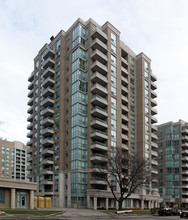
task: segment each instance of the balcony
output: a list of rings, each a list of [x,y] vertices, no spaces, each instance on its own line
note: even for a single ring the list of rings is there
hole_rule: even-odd
[[[103,108],[103,107],[107,106],[107,99],[104,98],[98,95],[93,95],[91,101],[92,104],[95,105],[99,106]]]
[[[96,38],[95,41],[94,39],[91,45],[92,49],[95,49],[93,50],[97,49],[101,51],[101,52],[105,54],[106,53],[108,49],[107,50],[107,45],[105,44],[100,40]]]
[[[53,179],[46,179],[42,180],[41,184],[42,182],[42,185],[53,185],[54,181],[53,183]]]
[[[42,121],[42,125],[45,126],[52,126],[54,123],[54,121],[52,117],[48,117],[43,120]]]
[[[55,73],[55,72],[54,68],[50,67],[49,67],[43,72],[43,76],[45,79],[49,77],[54,77]]]
[[[43,110],[42,110],[41,114],[45,117],[47,116],[51,116],[55,113],[54,112],[53,108],[49,107],[47,107]]]
[[[124,144],[120,145],[122,146],[122,149],[128,151],[129,150],[128,145]]]
[[[188,155],[188,150],[186,149],[182,149],[182,154]]]
[[[94,72],[98,72],[104,75],[106,75],[108,71],[107,66],[106,66],[100,62],[98,61],[94,61],[91,66],[91,68],[93,71]]]
[[[128,121],[128,117],[127,116],[122,114],[122,121],[123,123],[127,123]]]
[[[28,93],[28,97],[30,98],[34,97],[33,96],[34,89],[33,89]]]
[[[106,64],[108,60],[107,56],[103,53],[100,51],[96,49],[92,52],[91,57],[93,60],[97,60],[103,64]]]
[[[34,131],[31,131],[27,133],[27,137],[30,138],[32,138],[33,132]]]
[[[157,102],[153,99],[151,99],[151,106],[153,107],[157,106]]]
[[[27,103],[27,105],[32,106],[33,104],[33,96],[32,99],[31,97]]]
[[[45,136],[53,135],[54,133],[54,131],[52,127],[48,127],[46,128],[42,131],[42,135]]]
[[[188,163],[182,163],[182,168],[188,168]]]
[[[188,156],[182,156],[182,161],[188,161]]]
[[[32,140],[31,138],[27,143],[27,146],[32,146],[33,141]]]
[[[53,57],[54,59],[55,53],[52,49],[49,48],[44,52],[43,57],[45,60],[49,57]]]
[[[107,162],[107,159],[105,155],[97,153],[94,153],[91,157],[90,159],[93,163],[94,161],[97,162]]]
[[[126,96],[123,95],[121,96],[122,100],[122,104],[126,104],[124,105],[128,104],[128,100]],[[124,88],[125,88],[125,87],[124,86]]]
[[[92,142],[91,147],[92,150],[103,151],[108,151],[108,149],[107,145],[100,142],[99,142],[95,141],[97,142]]]
[[[53,138],[48,138],[50,137],[46,138],[42,141],[41,145],[42,144],[43,146],[47,146],[55,144],[54,143],[54,142]]]
[[[55,162],[51,159],[43,159],[41,163],[43,165],[53,165],[54,163]]]
[[[127,95],[128,93],[128,89],[124,86],[123,85],[121,86],[122,92],[123,95]],[[128,103],[128,100],[127,101]]]
[[[46,69],[49,67],[54,67],[55,63],[56,62],[52,59],[54,58],[49,57],[44,61],[43,66],[43,68]]]
[[[97,178],[91,178],[90,183],[92,185],[107,185],[106,181],[103,180],[105,179]]]
[[[49,155],[53,155],[54,153],[54,151],[50,148],[46,148],[48,149],[44,149],[41,153],[41,154],[46,156]]]
[[[157,93],[155,91],[151,90],[151,98],[153,99],[157,97]]]
[[[182,170],[182,175],[188,175],[188,170]]]
[[[128,66],[128,61],[122,57],[121,56],[121,60],[124,65]]]
[[[123,103],[122,106],[122,112],[123,114],[127,114],[129,110],[128,111],[127,105],[126,107]]]
[[[151,116],[151,123],[153,124],[158,122],[157,118],[153,116]]]
[[[32,82],[34,79],[34,70],[29,77],[28,80],[30,82]]]
[[[49,169],[43,169],[41,173],[43,175],[53,175],[53,170]]]
[[[157,148],[158,148],[158,147],[157,143],[156,143],[152,141],[151,142],[151,146]]]
[[[106,85],[108,81],[107,79],[108,78],[103,75],[97,72],[94,72],[91,77],[91,81],[95,83],[99,83],[101,85]]]
[[[97,83],[93,84],[93,86],[91,88],[91,92],[92,92],[101,96],[106,96],[108,93],[107,89],[99,84]]]
[[[186,135],[187,133],[188,135],[188,129],[184,128],[181,133]]]
[[[152,132],[156,132],[155,131],[157,132],[158,130],[157,126],[156,126],[152,124],[151,126],[152,130]]]
[[[127,141],[128,141],[128,136],[124,134],[122,134],[122,140]]]
[[[152,90],[156,90],[157,89],[157,85],[153,82],[151,80],[151,88]]]
[[[188,177],[183,177],[182,180],[183,182],[187,181],[186,182],[188,181]]]
[[[152,164],[158,166],[158,164],[157,160],[153,160],[152,158],[151,163]]]
[[[53,97],[49,97],[51,96],[48,97],[42,101],[42,106],[45,107],[55,104],[54,103]]]
[[[29,123],[29,125],[27,127],[28,130],[32,130],[33,128],[33,122]]]
[[[92,123],[91,121],[91,126],[96,129],[101,129],[102,130],[107,129],[108,126],[106,121],[102,120],[99,118],[93,118]]]
[[[51,96],[53,96],[55,92],[54,93],[54,88],[49,86],[50,87],[48,87],[44,90],[42,92],[42,96],[46,98],[46,97]]]
[[[157,77],[152,73],[150,73],[151,79],[152,83],[153,82],[157,81]]]
[[[127,131],[128,131],[128,126],[124,124],[122,124],[122,130]]]
[[[34,81],[33,81],[28,85],[28,89],[31,90],[34,88]]]
[[[106,168],[103,166],[97,165],[93,165],[91,169],[91,172],[94,173],[100,173],[101,172],[106,173]]]
[[[101,30],[97,28],[92,32],[92,34],[91,35],[93,39],[97,38],[101,40],[102,42],[106,43],[108,38],[107,39],[107,35]]]
[[[27,119],[28,122],[32,122],[33,120],[33,115],[31,114]]]
[[[184,141],[188,141],[188,136],[186,135],[185,135],[181,137],[181,140]]]
[[[158,157],[158,155],[157,151],[151,150],[151,155],[157,157]]]
[[[151,132],[151,136],[152,140],[158,140],[158,136],[156,134],[152,133]]]
[[[123,75],[122,77],[121,75],[122,85],[127,86],[128,84],[128,82],[127,77],[126,79]]]
[[[188,147],[188,143],[182,143],[182,145],[180,145],[184,148],[187,148]]]
[[[151,115],[156,115],[158,113],[156,109],[155,108],[151,108]]]
[[[53,77],[50,76],[44,80],[42,84],[43,87],[45,88],[54,86],[54,84],[55,82]]]
[[[32,154],[33,150],[33,148],[31,147],[27,150],[27,154]]]
[[[28,172],[29,171],[33,169],[33,166],[32,165],[28,165],[27,168]]]
[[[27,113],[32,114],[33,112],[33,106],[31,106],[27,111]]]
[[[108,139],[107,133],[105,132],[103,132],[99,130],[93,130],[91,134],[91,138],[93,138],[97,140],[101,140],[99,141],[103,140],[101,141],[106,140]]]
[[[96,106],[92,108],[91,113],[92,116],[102,118],[102,119],[107,117],[108,116],[107,111],[97,106]]]
[[[152,174],[154,174],[158,175],[158,170],[156,168],[152,168],[151,171]]]
[[[125,68],[121,66],[122,75],[125,77],[129,76],[128,75],[128,72],[126,68],[125,70]]]

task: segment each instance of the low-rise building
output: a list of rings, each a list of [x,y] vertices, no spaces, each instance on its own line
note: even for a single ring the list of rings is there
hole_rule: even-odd
[[[34,191],[37,187],[37,184],[29,181],[27,178],[27,153],[28,147],[21,142],[17,141],[12,142],[5,140],[0,139],[0,144],[0,208],[33,208],[34,198]]]

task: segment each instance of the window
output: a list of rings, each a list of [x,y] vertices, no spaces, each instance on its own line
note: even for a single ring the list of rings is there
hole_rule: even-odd
[[[116,66],[116,57],[112,55],[111,56],[111,64],[115,66]]]
[[[65,101],[66,105],[67,104],[69,103],[69,99],[67,98]]]
[[[134,66],[134,58],[132,57],[130,57],[130,62],[131,66],[135,67]]]
[[[56,45],[56,49],[60,48],[61,42],[60,38],[59,40],[58,38]]]
[[[111,33],[111,43],[114,45],[116,45],[116,34],[112,32]]]

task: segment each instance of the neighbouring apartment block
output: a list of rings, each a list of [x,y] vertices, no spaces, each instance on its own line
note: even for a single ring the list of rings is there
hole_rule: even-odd
[[[125,201],[124,206],[129,207],[157,207],[159,197],[157,188],[158,162],[157,144],[156,109],[157,104],[156,99],[157,95],[155,91],[157,87],[155,81],[157,80],[151,69],[151,60],[143,52],[137,55],[125,44],[120,39],[120,33],[113,25],[108,22],[101,26],[91,19],[85,22],[79,18],[67,31],[60,31],[55,37],[51,36],[51,42],[43,46],[34,59],[34,69],[29,78],[28,95],[29,99],[28,136],[29,140],[27,144],[30,148],[28,152],[30,156],[29,179],[38,183],[37,196],[51,196],[55,207],[73,207],[76,203],[78,207],[111,208],[117,205],[105,182],[101,180],[98,168],[105,167],[109,150],[114,147],[120,146],[125,151],[151,161],[150,171],[153,176],[153,180],[149,190],[138,190]]]
[[[159,189],[160,197],[163,199],[167,206],[171,206],[177,205],[180,207],[188,207],[188,123],[182,120],[177,121],[179,122],[169,122],[159,125],[158,126],[158,161],[159,165],[158,169],[159,175]]]
[[[27,152],[28,146],[26,146],[22,143],[17,141],[13,142],[8,141],[0,139],[0,208],[33,208],[34,191],[37,187],[36,183],[29,182],[27,178]]]

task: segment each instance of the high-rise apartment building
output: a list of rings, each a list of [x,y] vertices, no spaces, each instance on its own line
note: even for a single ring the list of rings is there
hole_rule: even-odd
[[[105,167],[109,150],[118,146],[133,155],[138,155],[142,158],[151,160],[151,167],[150,171],[154,177],[158,175],[157,166],[157,128],[154,124],[158,121],[155,116],[157,112],[155,107],[158,103],[154,100],[157,96],[155,91],[157,87],[155,83],[156,78],[151,69],[151,60],[143,53],[137,55],[126,45],[120,39],[120,33],[113,25],[108,22],[101,26],[91,19],[85,22],[79,18],[67,31],[60,31],[56,37],[51,36],[51,42],[43,46],[34,60],[34,69],[29,78],[29,95],[28,108],[29,117],[28,134],[30,150],[29,151],[31,164],[30,169],[30,178],[39,184],[37,196],[51,196],[54,202],[63,207],[76,204],[80,207],[112,207],[116,205],[112,195],[105,182],[101,180],[100,175],[97,168]],[[159,197],[156,188],[157,178],[153,178],[150,190],[141,190],[130,197],[124,205],[131,207],[155,207]]]
[[[158,169],[159,173],[159,190],[160,196],[166,203],[167,206],[173,206],[177,204],[180,207],[188,207],[188,149],[188,123],[182,120],[177,121],[179,122],[169,122],[159,125],[158,126],[158,161],[159,165]]]

